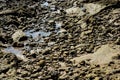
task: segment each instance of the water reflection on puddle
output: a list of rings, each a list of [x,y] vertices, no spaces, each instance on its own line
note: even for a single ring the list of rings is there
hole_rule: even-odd
[[[39,31],[36,32],[32,30],[28,31],[25,32],[27,36],[32,36],[33,39],[38,38],[36,37],[43,36],[41,37],[45,36],[43,37],[49,36],[51,32]]]
[[[61,28],[62,24],[62,22],[55,22],[55,28],[57,29]]]
[[[49,3],[47,2],[42,3],[44,4],[40,4],[43,6],[49,6]]]
[[[57,21],[56,23],[55,21],[55,32],[57,32],[57,34],[60,33],[60,30],[63,23],[61,21]]]
[[[3,50],[7,51],[5,52],[16,54],[21,54],[23,52],[19,50],[12,47],[9,47]]]
[[[4,52],[9,53],[11,53],[15,55],[19,58],[20,58],[24,61],[27,61],[27,58],[23,55],[21,50],[17,49],[16,49],[13,47],[7,47],[9,48],[6,48],[5,47]]]

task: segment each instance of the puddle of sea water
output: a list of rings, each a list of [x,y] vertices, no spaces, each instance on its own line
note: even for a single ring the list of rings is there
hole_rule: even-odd
[[[49,6],[49,3],[47,2],[43,2],[45,3],[41,4],[41,6]]]
[[[56,21],[55,24],[55,32],[57,32],[57,34],[60,33],[60,30],[63,23],[60,21]]]
[[[42,36],[46,37],[49,36],[51,32],[40,31],[36,31],[36,32],[32,30],[28,31],[25,32],[27,36],[32,36],[33,40],[34,39],[38,37],[41,36],[44,37]]]
[[[5,47],[4,52],[9,53],[11,53],[15,55],[19,58],[23,60],[23,61],[27,61],[27,58],[23,55],[21,50],[16,49],[13,47],[9,47],[7,48],[6,49]]]
[[[55,27],[56,29],[60,29],[62,25],[62,22],[55,22]]]

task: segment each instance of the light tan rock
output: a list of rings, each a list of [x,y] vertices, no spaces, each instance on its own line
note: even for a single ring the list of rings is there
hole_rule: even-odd
[[[91,3],[86,3],[88,4],[84,4],[85,9],[86,7],[87,12],[89,12],[89,15],[93,15],[96,14],[106,7],[107,6],[99,4]]]
[[[118,56],[116,55],[120,54],[120,50],[119,52],[120,47],[117,47],[115,44],[113,48],[110,44],[105,44],[107,45],[102,45],[97,51],[92,54],[85,55],[78,57],[74,57],[76,58],[71,59],[71,61],[75,61],[75,62],[77,65],[80,61],[85,60],[90,60],[90,63],[95,64],[106,64],[112,61],[114,56]]]
[[[17,30],[12,36],[12,38],[14,42],[18,42],[20,39],[21,38],[27,35],[21,30]]]
[[[71,7],[73,8],[66,9],[66,13],[71,16],[83,16],[85,14],[82,10],[81,8],[77,7]]]

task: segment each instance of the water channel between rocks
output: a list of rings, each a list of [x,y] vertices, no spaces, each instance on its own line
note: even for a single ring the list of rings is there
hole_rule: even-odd
[[[7,53],[11,53],[15,55],[17,56],[15,57],[17,57],[23,60],[23,61],[27,61],[28,60],[22,53],[24,52],[22,50],[14,48],[15,47],[7,47],[9,48],[5,48],[3,51]]]
[[[48,31],[49,32],[42,30],[36,31],[33,29],[30,30],[24,31],[26,35],[26,36],[30,37],[36,41],[38,43],[43,43],[44,41],[45,36],[46,37],[47,37],[52,33]],[[27,41],[23,42],[24,43],[24,47],[22,48],[15,48],[11,46],[10,48],[10,46],[2,50],[5,51],[7,53],[12,53],[17,56],[17,57],[22,59],[22,60],[26,61],[28,59],[23,55],[23,51],[22,50],[24,49],[28,51],[30,50],[30,46],[29,45],[27,46],[25,45],[29,43],[28,39]],[[57,34],[60,33],[60,29],[62,25],[62,22],[55,22],[55,31]],[[48,46],[50,46],[54,44],[56,43],[54,42],[50,42],[49,41]],[[40,39],[38,38],[41,37]],[[45,4],[46,4],[46,3],[45,2]],[[43,38],[43,37],[44,37],[44,38]]]

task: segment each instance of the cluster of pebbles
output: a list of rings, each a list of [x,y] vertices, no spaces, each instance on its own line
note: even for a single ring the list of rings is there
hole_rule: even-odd
[[[85,0],[27,0],[29,1],[21,0],[1,0],[0,4],[0,65],[0,79],[3,80],[10,80],[10,79],[14,80],[18,79],[19,80],[27,80],[25,79],[32,80],[119,80],[120,78],[120,50],[119,52],[120,46],[120,11],[119,0],[112,0],[112,3],[108,4],[101,4],[102,0],[98,0],[98,4],[96,0],[89,0],[88,2]],[[110,0],[105,0],[106,2],[109,1]]]

